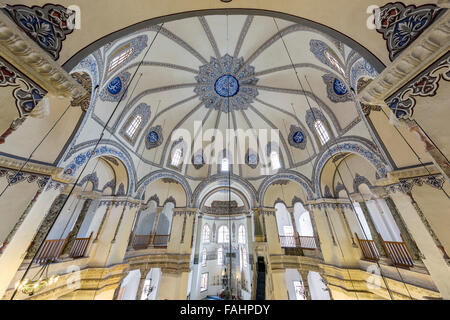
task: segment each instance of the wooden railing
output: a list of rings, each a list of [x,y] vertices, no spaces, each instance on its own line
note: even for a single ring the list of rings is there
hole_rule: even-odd
[[[414,267],[414,261],[411,255],[407,246],[402,237],[402,242],[387,241],[383,241],[385,249],[387,253],[392,260],[394,265],[404,267]]]
[[[377,261],[378,260],[380,256],[375,244],[374,240],[369,240],[359,239],[358,235],[355,232],[355,235],[358,241],[364,257],[365,259],[373,261]]]
[[[93,234],[93,232],[92,231],[89,237],[90,238],[77,238],[75,239],[69,255],[72,258],[80,258],[85,256],[86,251],[88,247]]]
[[[145,249],[149,247],[162,248],[166,248],[168,244],[169,236],[170,235],[135,235],[135,237],[133,243],[133,248],[137,250],[141,249]]]
[[[280,242],[281,247],[284,248],[290,248],[297,247],[296,238],[293,236],[279,236]]]
[[[33,261],[35,263],[43,264],[48,261],[50,260],[50,262],[55,262],[59,257],[61,253],[64,248],[67,238],[65,239],[45,240],[41,248]]]
[[[154,247],[163,248],[167,247],[169,239],[169,235],[155,235],[152,242],[152,246]]]
[[[151,235],[135,235],[133,243],[133,248],[136,249],[142,249],[147,248],[149,244],[151,239]]]
[[[313,250],[317,249],[317,244],[316,246],[315,238],[312,236],[299,236],[300,247],[303,249],[306,249]]]

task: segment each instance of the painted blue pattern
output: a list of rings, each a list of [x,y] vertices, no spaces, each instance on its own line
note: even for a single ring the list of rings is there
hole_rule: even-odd
[[[335,93],[340,96],[347,94],[348,91],[346,85],[343,83],[337,78],[334,79],[333,88]]]
[[[110,82],[107,88],[108,92],[114,95],[118,95],[122,88],[122,82],[120,78],[121,77],[116,77]]]
[[[293,141],[298,144],[302,143],[304,140],[304,136],[302,132],[300,131],[298,131],[294,133],[293,137]]]
[[[214,88],[217,94],[218,94],[223,97],[232,97],[236,95],[239,91],[239,83],[237,79],[233,76],[231,75],[224,75],[220,77],[219,77],[216,82]]]
[[[155,131],[151,131],[148,136],[147,139],[150,143],[155,143],[159,140],[159,136],[157,132]]]

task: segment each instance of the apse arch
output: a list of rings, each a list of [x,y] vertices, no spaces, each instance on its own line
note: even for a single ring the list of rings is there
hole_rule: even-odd
[[[351,136],[335,139],[334,144],[321,153],[316,160],[313,171],[315,193],[320,196],[323,196],[321,189],[321,178],[323,170],[327,162],[334,156],[341,153],[350,153],[358,155],[367,160],[376,171],[380,177],[386,177],[388,172],[392,170],[392,168],[382,157],[370,141],[360,137]]]
[[[336,30],[321,23],[297,16],[282,12],[263,9],[251,9],[235,8],[219,9],[214,9],[198,10],[181,12],[169,15],[153,18],[143,21],[137,23],[111,33],[90,44],[79,51],[63,64],[63,67],[67,72],[74,68],[83,58],[88,56],[95,51],[109,43],[114,43],[122,37],[127,36],[139,30],[163,23],[193,17],[209,15],[254,15],[265,16],[282,19],[310,28],[314,31],[319,32],[328,37],[339,40],[356,51],[372,65],[379,74],[384,70],[385,66],[378,58],[362,45],[350,37]]]
[[[312,200],[314,198],[314,194],[311,182],[305,176],[300,173],[294,171],[288,170],[288,171],[271,176],[267,177],[262,183],[260,187],[259,186],[258,196],[260,203],[263,203],[265,196],[267,190],[270,185],[278,181],[283,180],[288,180],[299,184],[302,188],[306,190],[309,200]]]
[[[137,193],[136,198],[141,199],[146,188],[149,184],[153,182],[161,179],[168,178],[172,179],[179,183],[182,187],[185,193],[186,199],[186,203],[187,207],[190,207],[192,199],[192,191],[190,186],[186,179],[181,175],[177,173],[173,172],[169,172],[164,170],[159,170],[146,175],[136,183],[136,191]]]
[[[224,186],[222,187],[218,187],[210,191],[202,197],[201,196],[201,201],[199,206],[198,208],[202,209],[209,198],[213,196],[215,194],[222,191],[229,191],[237,196],[241,199],[245,206],[246,210],[250,210],[250,203],[245,194],[238,189],[233,187],[231,188]]]
[[[255,188],[248,182],[240,177],[235,175],[231,175],[230,180],[228,176],[220,175],[215,175],[201,182],[195,189],[193,195],[193,205],[199,209],[201,201],[210,191],[219,187],[234,188],[240,191],[244,195],[247,200],[247,203],[249,203],[250,208],[256,207],[257,199],[257,192]],[[231,186],[229,185],[231,180]]]

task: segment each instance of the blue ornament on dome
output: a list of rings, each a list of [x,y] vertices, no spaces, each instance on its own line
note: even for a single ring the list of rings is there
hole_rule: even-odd
[[[342,96],[346,94],[347,94],[348,91],[346,85],[341,81],[337,78],[334,79],[333,87],[334,91],[337,95]]]
[[[116,77],[110,82],[107,88],[108,92],[114,95],[115,95],[119,94],[122,88],[122,81],[120,77]]]
[[[223,97],[232,97],[236,95],[239,91],[239,83],[237,79],[233,76],[228,74],[227,75],[223,75],[216,80],[214,88],[216,92],[216,93]]]
[[[304,140],[304,136],[302,132],[300,131],[298,131],[294,133],[293,137],[293,141],[298,144],[302,143]]]
[[[156,143],[159,139],[159,134],[155,131],[151,131],[148,136],[147,139],[150,143]]]

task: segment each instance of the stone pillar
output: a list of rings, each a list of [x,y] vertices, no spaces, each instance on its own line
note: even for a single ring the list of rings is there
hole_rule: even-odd
[[[272,287],[273,292],[272,293],[272,300],[287,300],[289,299],[286,285],[286,281],[285,270],[281,269],[277,270],[272,270],[271,274],[273,286]]]
[[[190,244],[189,241],[185,241],[185,239],[191,239],[192,235],[191,232],[195,219],[195,213],[192,209],[186,208],[175,208],[173,214],[173,216],[170,240],[168,244],[167,251],[169,253],[181,253],[185,254],[191,252]]]
[[[354,248],[358,248],[353,235],[352,230],[349,223],[346,214],[346,210],[348,215],[354,212],[350,210],[347,207],[351,205],[347,205],[339,204],[337,209],[342,215],[342,219],[344,223],[345,230],[346,230],[351,240],[352,244],[352,245]]]
[[[433,233],[429,225],[427,226],[425,217],[415,208],[418,208],[412,197],[402,192],[396,191],[390,194],[390,196],[404,221],[411,234],[417,242],[418,247],[420,251],[424,256],[422,260],[435,284],[444,299],[450,299],[450,279],[448,276],[450,273],[450,268],[442,252],[438,247],[437,238],[433,237]]]
[[[254,209],[256,210],[253,210],[253,219],[254,231],[255,241],[260,242],[264,242],[267,240],[266,239],[263,227],[262,218],[258,209]]]
[[[139,204],[128,201],[124,202],[119,220],[117,224],[113,238],[111,241],[111,246],[110,253],[108,259],[107,266],[122,263],[128,246],[128,239],[131,232],[133,222],[139,208]]]
[[[288,209],[288,211],[290,215],[294,231],[294,233],[296,244],[296,249],[297,249],[299,254],[304,255],[303,249],[301,248],[300,235],[299,235],[294,214],[294,208],[290,208],[292,209]]]
[[[83,204],[83,206],[75,224],[73,228],[69,233],[66,245],[63,251],[62,252],[63,255],[69,254],[71,249],[80,229],[86,215],[92,202],[92,199],[86,199]]]
[[[160,281],[158,297],[157,300],[186,300],[187,296],[187,292],[189,276],[189,270],[176,272],[163,268]]]
[[[269,251],[270,254],[282,254],[284,253],[281,247],[278,230],[277,226],[276,213],[276,209],[272,208],[263,208],[260,212],[263,218],[265,232]]]
[[[329,264],[333,264],[337,263],[336,248],[336,243],[334,235],[334,232],[332,232],[326,212],[324,210],[323,206],[316,204],[310,205],[310,210],[311,222],[314,218],[314,223],[316,230],[318,237],[318,241],[317,245],[320,246],[321,253],[325,263]]]
[[[27,209],[27,213],[23,215],[18,223],[17,227],[7,246],[0,257],[0,268],[1,272],[0,279],[0,296],[1,298],[4,294],[15,275],[27,253],[27,251],[41,224],[47,213],[50,209],[55,200],[60,194],[62,185],[49,181],[46,186],[44,191],[36,198],[31,202],[33,202],[32,206]]]
[[[309,289],[308,276],[309,272],[310,271],[301,269],[299,272],[302,278],[303,288],[304,286],[304,292],[306,300],[311,300],[310,287]]]
[[[387,258],[387,256],[386,252],[384,248],[383,241],[380,236],[373,221],[369,211],[365,202],[361,201],[360,203],[359,201],[360,206],[368,225],[378,252],[381,258]]]

